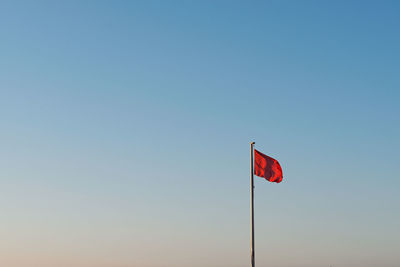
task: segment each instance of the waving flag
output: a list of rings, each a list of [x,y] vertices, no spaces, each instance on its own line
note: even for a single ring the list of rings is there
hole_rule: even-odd
[[[282,169],[278,161],[254,149],[254,174],[260,177],[262,177],[271,182],[281,183],[279,182],[281,182],[283,178]]]

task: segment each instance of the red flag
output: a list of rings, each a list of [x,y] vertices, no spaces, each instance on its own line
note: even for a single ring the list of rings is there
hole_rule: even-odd
[[[283,177],[282,170],[280,165],[278,161],[254,149],[255,162],[254,163],[254,174],[260,177],[264,177],[267,181],[279,183],[282,181]]]

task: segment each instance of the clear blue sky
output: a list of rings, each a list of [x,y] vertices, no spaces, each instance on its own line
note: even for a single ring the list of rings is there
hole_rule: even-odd
[[[400,262],[400,173],[399,169],[400,133],[400,5],[398,1],[60,1],[4,1],[0,5],[0,265],[10,267],[234,267],[249,266],[249,141],[255,141],[257,149],[279,160],[284,172],[284,182],[272,185],[259,177],[256,181],[256,255],[258,266],[293,267],[398,267]]]

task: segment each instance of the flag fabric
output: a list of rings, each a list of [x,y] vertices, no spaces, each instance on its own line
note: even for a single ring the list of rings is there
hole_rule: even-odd
[[[278,161],[254,149],[254,155],[255,159],[254,166],[254,174],[260,177],[262,177],[271,182],[273,182],[280,183],[283,179],[282,169]]]

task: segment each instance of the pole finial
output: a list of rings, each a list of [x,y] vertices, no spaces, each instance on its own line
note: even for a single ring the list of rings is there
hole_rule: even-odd
[[[253,141],[249,143],[251,144],[251,145],[256,143]]]

